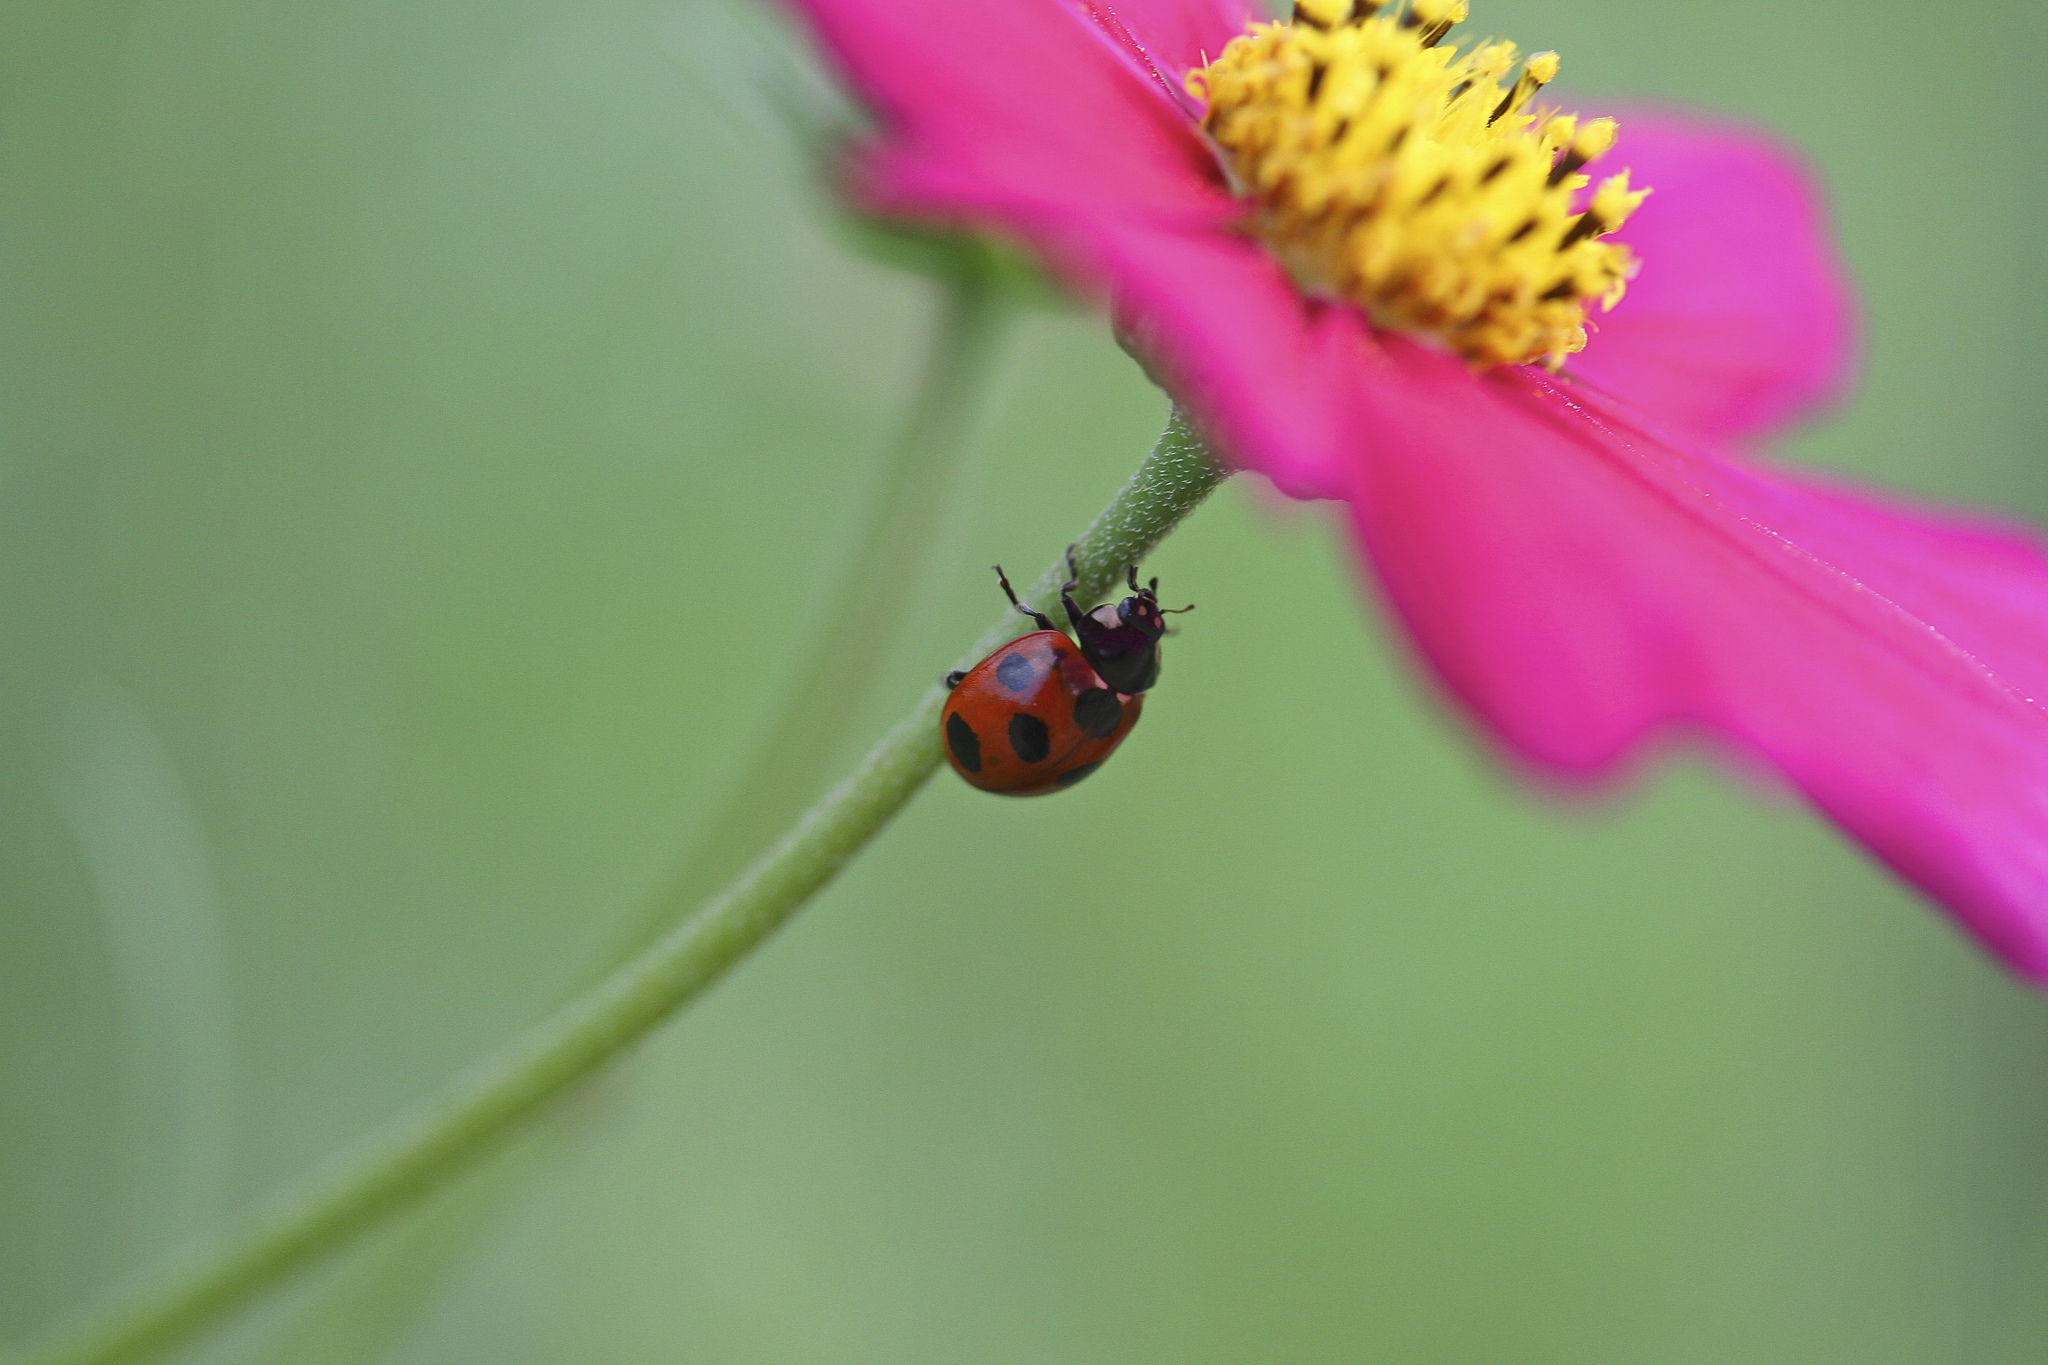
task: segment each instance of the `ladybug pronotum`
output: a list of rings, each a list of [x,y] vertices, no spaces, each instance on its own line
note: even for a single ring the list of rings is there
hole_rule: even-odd
[[[1071,640],[1049,617],[1020,603],[998,565],[998,580],[1014,607],[1041,627],[995,650],[970,670],[949,674],[944,681],[951,691],[940,720],[942,740],[951,766],[965,781],[982,790],[1016,797],[1043,794],[1073,786],[1096,770],[1137,724],[1146,691],[1158,680],[1159,640],[1166,631],[1155,579],[1141,588],[1133,565],[1125,571],[1133,596],[1083,612],[1072,596],[1079,584],[1072,547],[1067,556],[1070,577],[1060,596],[1076,637]]]

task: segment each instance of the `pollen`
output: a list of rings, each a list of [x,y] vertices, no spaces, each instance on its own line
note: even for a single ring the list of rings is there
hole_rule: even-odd
[[[1613,149],[1617,130],[1612,119],[1581,120],[1534,103],[1560,68],[1556,53],[1522,54],[1508,41],[1482,41],[1461,55],[1442,39],[1467,16],[1467,0],[1297,0],[1291,22],[1256,23],[1186,80],[1189,91],[1207,104],[1203,126],[1234,188],[1251,206],[1248,224],[1306,292],[1357,305],[1380,327],[1428,336],[1480,367],[1545,361],[1554,368],[1585,345],[1588,309],[1617,304],[1638,263],[1626,245],[1606,240],[1646,197],[1622,171],[1593,186],[1584,168]]]

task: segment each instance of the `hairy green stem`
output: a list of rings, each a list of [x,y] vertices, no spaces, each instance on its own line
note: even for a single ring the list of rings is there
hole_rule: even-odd
[[[153,1277],[18,1359],[15,1365],[99,1365],[134,1360],[184,1340],[286,1275],[414,1204],[493,1150],[516,1126],[615,1058],[704,991],[783,923],[886,826],[943,761],[936,723],[946,694],[935,685],[861,763],[722,893],[600,983],[301,1185],[276,1196],[219,1241],[193,1249]],[[1151,454],[1076,544],[1082,591],[1098,597],[1212,491],[1224,476],[1177,409]],[[966,666],[1028,627],[1022,616],[1006,615],[961,660]],[[1065,569],[1056,565],[1024,596],[1041,609],[1053,608]]]

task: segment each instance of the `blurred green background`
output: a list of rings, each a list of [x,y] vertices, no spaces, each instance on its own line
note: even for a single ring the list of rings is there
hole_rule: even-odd
[[[265,3],[15,0],[0,21],[0,1340],[18,1339],[317,1163],[539,1016],[600,969],[756,751],[857,538],[933,326],[933,287],[847,252],[758,92],[774,29],[740,0]],[[1239,485],[1199,514],[1155,559],[1170,595],[1198,600],[1139,733],[1101,777],[1057,801],[1002,803],[943,776],[843,880],[701,1007],[452,1197],[266,1305],[194,1359],[408,1362],[2023,1362],[2048,1356],[2048,1011],[1824,826],[1704,762],[1678,761],[1617,800],[1559,807],[1518,788],[1437,700],[1381,626],[1329,518]],[[2012,3],[1486,0],[1475,26],[1564,51],[1572,85],[1746,114],[1804,147],[1826,178],[1868,310],[1868,373],[1855,402],[1793,451],[1922,493],[2048,517],[2041,429],[2044,12]],[[992,617],[991,559],[1036,570],[1098,509],[1157,433],[1164,404],[1089,317],[1038,312],[1013,326],[920,592],[870,608],[902,631],[837,771]]]

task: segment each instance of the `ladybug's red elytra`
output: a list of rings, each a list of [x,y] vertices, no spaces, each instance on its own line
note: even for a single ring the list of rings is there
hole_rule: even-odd
[[[944,681],[952,692],[941,714],[941,733],[950,764],[963,779],[979,789],[1005,795],[1030,796],[1064,789],[1088,777],[1117,747],[1138,721],[1146,691],[1156,683],[1160,668],[1159,641],[1166,628],[1157,595],[1157,578],[1141,588],[1134,564],[1125,571],[1133,596],[1085,613],[1073,599],[1079,576],[1071,546],[1066,554],[1070,577],[1060,596],[1079,646],[1047,616],[1020,603],[999,565],[998,581],[1016,610],[1034,620],[1040,629],[1003,645],[969,670],[949,674]]]

